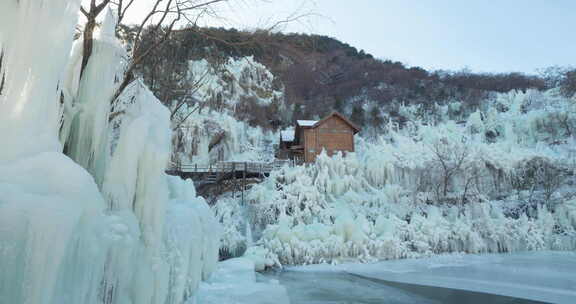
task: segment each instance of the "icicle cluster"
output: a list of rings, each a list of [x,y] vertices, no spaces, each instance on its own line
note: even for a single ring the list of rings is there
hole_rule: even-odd
[[[82,50],[80,41],[76,42],[67,68],[74,30],[79,10],[79,1],[61,0],[46,1],[36,0],[0,1],[0,47],[2,60],[0,74],[6,76],[0,97],[0,194],[0,303],[69,304],[105,304],[147,303],[178,304],[195,297],[199,282],[214,270],[218,256],[219,227],[204,199],[197,198],[192,184],[166,176],[164,172],[170,153],[170,128],[169,113],[141,82],[136,82],[121,95],[113,109],[111,101],[125,54],[114,35],[115,21],[110,11],[94,41],[94,51],[82,78],[78,74]],[[63,155],[58,132],[62,139],[71,158]]]
[[[262,161],[267,162],[273,160],[274,152],[272,145],[279,138],[276,133],[257,127],[251,127],[245,122],[239,121],[229,114],[213,111],[205,111],[200,113],[196,112],[187,118],[180,128],[175,130],[172,142],[173,149],[172,162],[188,165],[206,166],[222,160],[231,161]],[[176,121],[188,115],[189,111],[193,111],[184,104]]]

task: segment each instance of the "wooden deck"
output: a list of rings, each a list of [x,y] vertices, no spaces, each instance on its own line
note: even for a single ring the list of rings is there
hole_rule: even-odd
[[[292,165],[291,161],[280,160],[268,163],[256,162],[221,162],[208,166],[199,166],[195,164],[182,165],[184,164],[173,166],[165,172],[170,175],[178,176],[184,179],[190,179],[194,182],[198,194],[206,198],[210,197],[215,198],[214,193],[214,188],[217,194],[224,192],[223,185],[226,184],[232,187],[232,191],[234,196],[240,191],[242,202],[244,202],[244,192],[247,188],[247,180],[252,179],[263,179],[269,176],[272,171],[280,168],[286,165]]]
[[[269,176],[270,172],[278,169],[285,165],[291,165],[290,161],[280,160],[268,163],[260,162],[219,162],[213,165],[207,166],[199,166],[196,164],[182,164],[176,165],[167,170],[167,174],[178,176],[185,179],[190,178],[197,182],[205,181],[206,182],[215,182],[228,179],[239,178],[243,178],[264,177]]]

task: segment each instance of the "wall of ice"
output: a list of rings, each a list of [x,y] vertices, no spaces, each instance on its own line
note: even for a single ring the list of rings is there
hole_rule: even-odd
[[[466,122],[459,123],[443,118],[436,124],[422,122],[415,118],[404,129],[390,124],[387,133],[376,142],[357,141],[358,151],[345,157],[338,155],[331,158],[322,154],[314,165],[295,167],[286,167],[272,174],[270,178],[250,189],[247,200],[253,225],[262,231],[262,238],[256,243],[277,255],[282,263],[293,264],[326,262],[352,257],[368,260],[372,259],[414,257],[445,252],[503,252],[546,249],[571,250],[576,248],[575,193],[573,188],[576,165],[575,135],[567,131],[559,117],[567,116],[568,122],[576,126],[576,114],[574,101],[560,97],[553,91],[542,93],[530,91],[502,94],[491,100],[487,100],[484,109],[471,114]],[[240,225],[228,215],[242,208],[238,200],[227,199],[217,203],[214,210],[226,227],[222,245],[234,249],[242,242],[238,229]]]
[[[228,114],[216,111],[207,111],[193,114],[174,132],[172,139],[172,146],[174,150],[172,156],[172,163],[179,164],[205,166],[221,161],[254,161],[267,162],[273,160],[274,152],[273,144],[278,142],[278,134],[272,131],[268,131],[258,127],[249,126],[246,122],[240,121]]]
[[[138,81],[123,93],[117,101],[111,103],[119,72],[124,67],[125,53],[114,36],[114,18],[110,12],[104,21],[94,43],[94,52],[83,76],[78,75],[82,43],[76,41],[70,58],[73,34],[79,12],[79,1],[55,0],[48,4],[39,0],[0,1],[0,74],[6,77],[0,97],[0,252],[0,303],[64,304],[71,303],[180,303],[194,298],[200,280],[209,276],[214,269],[218,255],[219,226],[204,200],[197,197],[192,184],[166,176],[164,171],[170,155],[170,128],[169,111]]]

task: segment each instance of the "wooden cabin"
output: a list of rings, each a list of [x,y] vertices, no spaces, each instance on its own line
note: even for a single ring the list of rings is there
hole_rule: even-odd
[[[297,163],[310,163],[315,161],[317,156],[324,150],[330,156],[337,152],[354,152],[354,135],[360,131],[358,127],[338,112],[332,112],[331,114],[319,121],[307,120],[298,120],[295,127],[291,129],[280,132],[280,142],[277,157],[280,159],[288,159],[293,160]]]

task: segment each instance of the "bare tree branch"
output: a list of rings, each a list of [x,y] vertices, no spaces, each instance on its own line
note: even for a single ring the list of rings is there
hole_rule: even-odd
[[[81,13],[82,13],[87,19],[89,15],[88,13],[82,5],[80,8]]]
[[[182,119],[173,127],[173,131],[176,130],[181,127],[182,124],[194,113],[198,110],[200,109],[201,105],[199,104],[192,110]]]
[[[209,75],[209,70],[206,70],[202,76],[196,81],[191,85],[192,89],[193,90],[187,93],[190,95],[192,95],[199,90],[207,76]],[[178,102],[178,103],[172,111],[171,116],[171,120],[173,119],[179,110],[186,102],[186,98],[182,98],[182,100]]]
[[[102,11],[110,2],[110,0],[103,0],[100,4],[96,5],[96,0],[91,0],[90,5],[90,9],[88,12],[83,8],[81,6],[81,12],[86,16],[87,20],[84,30],[83,37],[83,55],[80,75],[82,76],[90,58],[92,53],[93,47],[93,37],[94,31],[96,27],[96,18]]]

